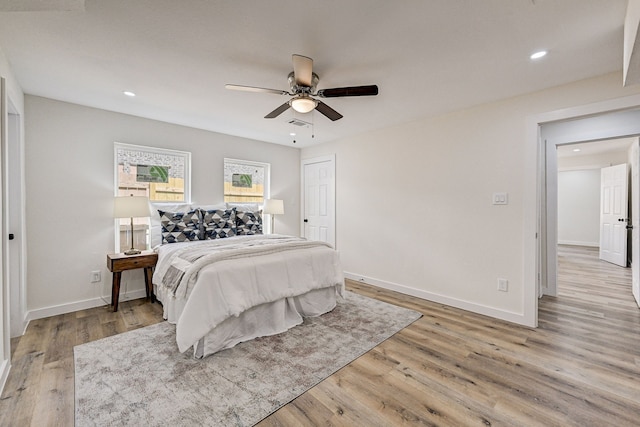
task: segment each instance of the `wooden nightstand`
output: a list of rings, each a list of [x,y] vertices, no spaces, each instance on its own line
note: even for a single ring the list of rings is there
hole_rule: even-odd
[[[155,296],[153,293],[152,277],[153,269],[157,263],[158,255],[152,251],[144,251],[140,254],[134,255],[126,255],[122,253],[107,255],[107,265],[109,270],[113,273],[112,286],[112,297],[111,304],[115,313],[118,308],[118,304],[120,288],[121,276],[122,271],[144,268],[147,298],[151,298],[151,302],[155,302]]]

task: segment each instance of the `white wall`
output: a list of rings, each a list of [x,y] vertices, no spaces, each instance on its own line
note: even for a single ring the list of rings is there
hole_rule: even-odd
[[[73,310],[102,303],[100,296],[110,295],[111,276],[106,267],[106,254],[114,252],[113,189],[113,141],[188,151],[192,152],[192,200],[199,203],[215,203],[223,201],[223,158],[227,157],[271,163],[271,196],[286,200],[285,215],[278,217],[277,229],[284,233],[299,234],[299,207],[300,153],[298,149],[229,136],[32,96],[26,96],[26,189],[29,270],[27,304],[31,319]],[[129,292],[130,296],[142,296],[144,292],[142,271],[123,272],[123,292]],[[91,284],[89,279],[91,270],[102,270],[102,284]]]
[[[600,209],[600,169],[558,171],[558,243],[563,244],[599,247]]]
[[[624,26],[623,62],[623,80],[625,85],[637,84],[640,80],[640,72],[639,68],[640,62],[640,46],[637,45],[638,37],[638,28],[640,24],[640,0],[628,0]]]
[[[6,88],[8,93],[8,97],[10,101],[16,109],[18,113],[22,115],[24,111],[24,94],[17,80],[14,75],[9,63],[4,55],[4,52],[0,49],[0,76],[6,79]]]
[[[619,74],[614,74],[390,128],[302,150],[304,159],[336,152],[337,158],[337,244],[346,270],[352,277],[363,277],[375,284],[509,320],[521,321],[524,302],[523,218],[528,215],[523,206],[525,171],[535,159],[525,156],[528,116],[640,92],[639,88],[621,88]],[[193,199],[200,202],[220,200],[222,188],[214,183],[222,174],[222,157],[246,158],[273,163],[272,196],[289,200],[285,216],[276,227],[284,232],[297,234],[298,221],[299,152],[291,149],[35,97],[27,97],[27,222],[29,230],[29,257],[28,306],[34,317],[95,302],[97,296],[108,294],[108,282],[99,289],[88,283],[88,271],[102,269],[104,282],[109,280],[105,265],[105,254],[113,249],[113,222],[110,216],[113,179],[112,142],[116,141],[186,150],[194,152]],[[509,192],[509,206],[492,206],[491,195],[497,191]],[[509,279],[509,293],[496,291],[498,277]],[[123,278],[133,283],[128,289],[142,289],[141,279]]]
[[[330,143],[303,149],[302,158],[309,158],[331,153],[336,153],[337,174],[337,243],[345,269],[353,277],[363,277],[368,282],[429,299],[524,324],[525,251],[525,232],[530,232],[525,221],[536,213],[523,209],[532,184],[525,181],[525,173],[535,169],[537,160],[528,146],[530,117],[556,110],[639,93],[640,87],[622,88],[620,74],[616,73],[556,88],[401,125]],[[492,206],[493,192],[509,192],[508,206]],[[497,278],[509,279],[509,293],[497,292]]]
[[[628,155],[626,151],[609,152],[591,155],[581,155],[558,158],[558,243],[563,244],[577,245],[598,247],[600,236],[600,168],[627,163]]]

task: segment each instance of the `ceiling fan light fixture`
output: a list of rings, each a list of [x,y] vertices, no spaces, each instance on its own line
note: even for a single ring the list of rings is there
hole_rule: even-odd
[[[307,113],[315,109],[317,105],[317,101],[311,97],[305,96],[300,96],[291,100],[290,103],[291,108],[300,113]]]

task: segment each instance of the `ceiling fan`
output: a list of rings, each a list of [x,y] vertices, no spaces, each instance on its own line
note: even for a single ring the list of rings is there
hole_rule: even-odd
[[[344,116],[314,97],[326,98],[341,97],[368,96],[378,95],[378,85],[356,86],[315,90],[320,78],[313,71],[313,60],[305,56],[292,54],[293,70],[288,76],[290,91],[238,85],[226,84],[225,88],[233,90],[268,93],[292,96],[292,98],[265,116],[265,118],[275,118],[290,108],[300,113],[307,113],[316,110],[334,122]]]

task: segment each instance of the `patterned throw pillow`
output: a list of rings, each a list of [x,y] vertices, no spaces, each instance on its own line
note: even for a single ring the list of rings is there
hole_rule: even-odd
[[[200,226],[201,220],[199,210],[191,210],[187,212],[170,212],[158,210],[162,228],[162,243],[171,243],[200,240],[201,231]]]
[[[237,229],[236,234],[239,235],[246,235],[263,234],[262,225],[262,209],[257,211],[236,211],[236,225]]]
[[[208,210],[200,209],[203,223],[203,230],[202,239],[212,239],[236,236],[236,208],[231,209],[218,209]]]

